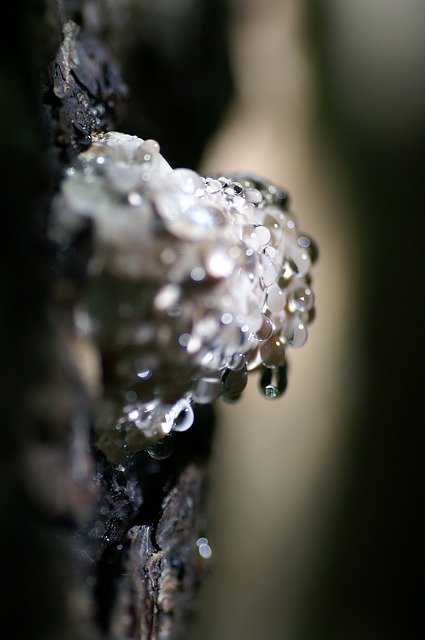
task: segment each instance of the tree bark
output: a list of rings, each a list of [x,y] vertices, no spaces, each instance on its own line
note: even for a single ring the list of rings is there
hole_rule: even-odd
[[[47,239],[49,201],[68,162],[90,144],[92,133],[125,127],[124,104],[128,94],[113,47],[132,73],[135,65],[149,64],[153,79],[166,65],[162,49],[134,28],[127,39],[122,35],[136,6],[139,10],[135,24],[157,20],[141,2],[101,3],[74,0],[20,7],[13,19],[23,43],[22,59],[7,59],[11,73],[10,96],[15,91],[17,109],[2,113],[2,138],[9,144],[11,169],[16,180],[9,185],[16,213],[12,220],[10,255],[5,251],[9,269],[3,294],[13,308],[13,314],[3,314],[1,329],[6,345],[3,361],[9,376],[3,387],[5,425],[2,456],[4,484],[2,547],[6,552],[3,566],[12,575],[7,596],[2,599],[6,618],[22,637],[85,640],[97,639],[174,640],[186,637],[187,625],[193,611],[197,590],[209,566],[200,556],[195,541],[205,533],[204,497],[213,426],[213,411],[208,407],[197,410],[195,424],[189,432],[176,434],[174,455],[166,461],[155,461],[142,451],[123,465],[110,464],[92,443],[92,400],[90,383],[98,374],[92,368],[94,346],[74,338],[70,329],[70,311],[83,285],[90,237],[80,238],[66,266],[66,279],[58,285],[58,272],[63,275],[63,265],[56,263]],[[220,30],[215,42],[219,63],[214,65],[218,99],[211,100],[207,92],[197,103],[198,125],[184,149],[165,108],[153,119],[155,97],[137,96],[129,110],[129,122],[140,107],[142,125],[152,122],[152,130],[129,130],[146,138],[162,132],[173,157],[190,166],[196,165],[206,140],[218,122],[231,88],[225,48]],[[179,113],[191,99],[190,85],[205,73],[200,60],[197,69],[187,68],[187,96],[173,106]],[[209,26],[206,20],[193,23],[205,36],[208,43]],[[192,33],[190,11],[180,38]],[[8,123],[17,121],[22,138],[8,130]],[[36,94],[41,98],[41,118],[37,118]],[[187,56],[185,47],[176,45],[173,52]],[[25,84],[14,86],[15,76],[27,79]],[[203,121],[202,110],[208,106],[210,115]],[[43,79],[41,88],[38,79],[41,70]],[[139,58],[140,46],[146,59]]]

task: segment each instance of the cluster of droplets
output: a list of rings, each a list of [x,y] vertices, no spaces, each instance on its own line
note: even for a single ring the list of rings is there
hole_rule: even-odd
[[[55,203],[50,235],[66,253],[87,222],[94,227],[92,253],[88,265],[87,286],[75,317],[77,329],[93,334],[102,355],[104,391],[97,418],[98,444],[112,461],[119,461],[143,448],[159,460],[171,454],[172,432],[188,430],[194,418],[192,405],[209,403],[221,396],[226,401],[238,400],[246,385],[249,370],[261,369],[260,388],[267,397],[278,397],[285,390],[287,378],[286,348],[300,348],[307,340],[307,326],[314,314],[314,299],[309,271],[317,253],[311,238],[299,232],[294,216],[289,212],[286,192],[250,175],[214,176],[205,178],[188,169],[172,169],[160,153],[158,142],[112,132],[99,137],[68,171]]]

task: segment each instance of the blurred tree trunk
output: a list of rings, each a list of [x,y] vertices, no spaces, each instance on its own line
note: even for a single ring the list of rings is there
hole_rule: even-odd
[[[4,269],[2,283],[1,335],[3,344],[2,409],[3,413],[1,531],[5,627],[27,638],[93,639],[176,640],[186,637],[186,626],[194,608],[196,592],[208,564],[198,554],[195,540],[205,533],[204,502],[205,477],[213,427],[213,414],[209,407],[197,412],[195,427],[176,438],[175,453],[166,461],[154,461],[142,451],[123,466],[110,465],[91,443],[91,404],[89,390],[75,363],[89,359],[87,345],[76,343],[69,330],[69,308],[84,278],[84,242],[76,248],[71,267],[74,279],[70,292],[58,294],[46,232],[49,203],[65,166],[76,153],[90,145],[91,133],[118,128],[145,137],[158,137],[172,161],[195,167],[207,139],[217,125],[231,89],[224,35],[225,14],[220,2],[187,2],[178,15],[161,14],[147,2],[60,1],[56,2],[28,2],[12,8],[9,27],[17,41],[13,50],[3,41],[1,128],[3,154],[10,174],[2,194],[10,229],[2,236]],[[139,76],[145,81],[135,86],[126,121],[123,117],[128,88],[122,77],[118,57],[129,79]]]
[[[423,65],[425,61],[425,48],[423,44],[424,4],[412,2],[335,2],[320,0],[309,4],[310,25],[322,91],[321,123],[334,143],[350,181],[361,239],[362,260],[359,266],[362,285],[362,306],[357,316],[360,338],[364,347],[361,359],[365,366],[361,373],[364,390],[352,419],[352,437],[341,490],[340,502],[321,554],[299,636],[300,640],[354,638],[381,640],[403,640],[423,637],[423,537],[423,527],[418,505],[423,503],[424,471],[424,410],[422,396],[423,341],[417,326],[416,304],[405,306],[408,292],[423,290],[423,152],[425,137]]]

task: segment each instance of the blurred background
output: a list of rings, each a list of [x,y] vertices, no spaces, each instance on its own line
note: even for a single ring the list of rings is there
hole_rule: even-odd
[[[287,188],[302,227],[318,241],[321,254],[313,273],[318,313],[305,349],[291,353],[289,386],[284,400],[270,401],[259,396],[255,374],[241,403],[217,406],[219,427],[211,477],[210,513],[211,541],[216,566],[200,605],[201,616],[191,638],[195,640],[353,638],[361,640],[422,637],[420,621],[424,615],[423,586],[418,588],[408,574],[419,570],[422,553],[416,521],[422,502],[423,411],[415,414],[415,352],[420,351],[415,313],[408,301],[419,271],[417,233],[424,124],[425,3],[414,0],[315,0],[253,0],[234,2],[229,41],[236,91],[224,122],[203,155],[202,171],[252,170]]]

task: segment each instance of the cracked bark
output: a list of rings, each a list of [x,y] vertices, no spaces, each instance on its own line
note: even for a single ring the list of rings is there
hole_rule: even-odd
[[[3,390],[15,409],[9,417],[14,426],[6,431],[3,466],[8,493],[3,514],[9,524],[1,547],[6,551],[13,542],[15,564],[8,598],[3,599],[7,617],[16,620],[14,608],[28,616],[18,625],[23,637],[86,640],[150,639],[175,640],[186,637],[187,627],[207,565],[197,552],[196,539],[205,534],[204,500],[207,464],[213,431],[213,412],[208,406],[197,410],[195,424],[189,432],[176,434],[174,455],[168,460],[154,461],[143,451],[123,465],[110,465],[91,442],[92,386],[98,384],[95,346],[74,338],[70,330],[70,312],[83,284],[90,242],[90,229],[75,244],[65,265],[55,262],[46,239],[49,199],[65,166],[77,152],[89,146],[92,133],[119,128],[128,91],[108,41],[129,64],[143,64],[122,36],[122,20],[133,3],[123,3],[119,12],[105,2],[101,25],[93,10],[95,2],[73,1],[32,5],[24,20],[25,8],[19,8],[16,22],[26,39],[22,65],[25,76],[32,55],[33,77],[44,67],[41,122],[32,109],[21,122],[28,146],[16,151],[16,173],[23,162],[32,162],[33,174],[21,181],[22,205],[14,231],[19,250],[10,256],[9,296],[22,307],[20,319],[2,323],[2,330],[11,343],[4,362],[12,375]],[[174,125],[163,111],[155,123],[151,112],[141,123],[151,121],[183,164],[195,166],[207,137],[217,124],[231,87],[227,66],[217,77],[219,100],[205,96],[203,105],[215,115],[196,129],[184,149],[179,147]],[[34,105],[35,81],[16,94]],[[26,292],[20,293],[18,271],[13,272],[14,263],[25,271]],[[150,64],[158,65],[162,55],[151,42]],[[218,60],[226,60],[223,41],[217,40]],[[25,379],[15,360],[31,367]],[[132,108],[144,112],[142,95]],[[193,69],[188,69],[188,80],[196,82]],[[151,137],[151,131],[133,131],[145,137]],[[138,32],[132,32],[130,41],[138,43]],[[200,62],[199,79],[206,73]]]

